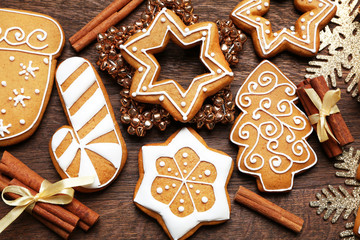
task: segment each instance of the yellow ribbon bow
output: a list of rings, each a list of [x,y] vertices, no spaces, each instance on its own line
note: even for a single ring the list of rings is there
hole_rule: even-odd
[[[7,205],[15,207],[5,217],[0,220],[0,233],[8,227],[16,218],[20,216],[23,211],[27,209],[32,210],[37,202],[41,202],[53,204],[62,205],[68,204],[72,202],[74,194],[74,190],[72,187],[82,186],[87,185],[93,183],[95,178],[92,176],[85,176],[87,177],[68,178],[57,182],[53,184],[45,180],[42,183],[39,192],[34,197],[28,189],[20,186],[11,185],[4,188],[1,195],[2,199]],[[7,193],[12,193],[22,196],[14,200],[7,200],[3,195]]]
[[[330,115],[335,113],[340,112],[336,104],[341,98],[341,93],[340,89],[334,90],[329,90],[325,95],[322,102],[320,98],[314,89],[310,88],[305,90],[307,94],[317,109],[319,110],[319,114],[314,114],[309,117],[311,124],[317,124],[317,134],[320,142],[324,142],[329,139],[328,134],[335,140],[338,141],[332,133],[330,128],[325,118]]]

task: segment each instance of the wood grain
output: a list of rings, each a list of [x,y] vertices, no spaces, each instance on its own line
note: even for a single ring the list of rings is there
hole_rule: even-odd
[[[231,220],[221,225],[201,227],[190,239],[339,239],[339,232],[344,230],[345,223],[354,220],[353,215],[346,221],[341,218],[336,224],[332,224],[316,214],[316,209],[309,207],[309,202],[317,199],[314,195],[329,184],[336,186],[344,183],[344,179],[335,177],[334,160],[326,158],[314,133],[309,137],[309,142],[316,152],[319,160],[316,166],[295,178],[294,188],[290,193],[267,194],[257,192],[254,178],[241,173],[235,168],[227,189],[232,199],[240,185],[258,193],[262,196],[304,219],[305,223],[301,233],[297,234],[232,201]],[[79,230],[72,235],[72,239],[168,239],[157,222],[136,208],[132,201],[133,193],[138,177],[138,167],[137,154],[142,145],[150,143],[163,142],[183,124],[174,124],[164,133],[153,128],[144,138],[129,136],[124,128],[120,125],[128,150],[128,160],[118,179],[108,188],[102,192],[90,194],[75,194],[78,199],[101,215],[100,221],[87,234]],[[48,149],[49,140],[56,130],[67,123],[55,85],[48,106],[39,128],[31,138],[17,145],[5,148],[11,153],[45,178],[51,181],[58,181],[59,177],[52,164]],[[59,21],[63,28],[67,39],[75,33],[109,4],[112,0],[74,0],[70,1],[36,0],[29,1],[21,0],[1,1],[0,7],[29,10],[50,15]],[[178,80],[184,85],[188,85],[188,80],[203,70],[197,61],[195,69],[190,67],[197,58],[193,53],[187,52],[182,55],[173,56],[167,53],[159,56],[164,70],[163,74]],[[23,215],[0,235],[0,239],[57,239],[57,236],[27,214]],[[239,0],[193,0],[195,11],[200,17],[200,21],[214,21],[218,19],[226,19]],[[360,149],[360,121],[358,104],[346,91],[346,85],[339,79],[338,84],[342,92],[342,99],[338,105],[356,141],[350,146]],[[296,84],[303,80],[308,59],[287,53],[282,53],[270,60],[274,63]],[[236,160],[237,147],[228,140],[231,126],[217,125],[213,131],[202,129],[198,131],[210,147],[224,151]],[[262,61],[254,54],[252,42],[249,38],[240,57],[240,64],[234,69],[235,79],[231,88],[234,95],[246,77]],[[277,22],[276,27],[284,26],[289,27],[299,14],[294,9],[292,1],[274,1],[274,4],[281,3],[281,7],[269,12],[270,19]],[[103,72],[99,72],[107,90],[117,118],[120,117],[119,86],[110,76]],[[89,59],[94,65],[98,57],[93,43],[77,55],[67,42],[60,61],[78,55]],[[124,24],[131,23],[138,19],[145,7],[145,2],[125,20]],[[0,217],[4,216],[11,208],[0,202]],[[169,53],[173,49],[178,52],[175,46],[169,46]],[[5,149],[0,147],[1,156]],[[184,61],[179,63],[179,59]]]

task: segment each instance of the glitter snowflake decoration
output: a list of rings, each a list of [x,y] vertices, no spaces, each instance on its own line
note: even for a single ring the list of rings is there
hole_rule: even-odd
[[[6,134],[10,134],[10,131],[7,129],[9,128],[13,125],[9,124],[5,126],[3,123],[3,119],[0,119],[0,136],[3,137],[4,137],[6,132]]]
[[[19,73],[20,76],[25,75],[25,80],[28,80],[30,74],[34,79],[36,76],[34,72],[39,70],[39,67],[32,67],[32,63],[34,62],[30,61],[29,62],[28,67],[22,63],[20,63],[20,66],[22,70]]]
[[[349,84],[347,88],[347,92],[352,92],[352,96],[354,97],[358,95],[358,88],[356,86],[360,78],[360,51],[357,44],[360,42],[360,23],[355,19],[359,13],[356,7],[358,3],[358,0],[335,0],[337,7],[337,12],[335,17],[330,21],[337,25],[331,30],[328,25],[320,34],[320,39],[321,43],[320,48],[321,54],[317,55],[315,60],[309,62],[310,67],[305,70],[309,73],[304,77],[308,78],[312,78],[323,75],[330,84],[334,87],[336,87],[336,77],[343,78],[343,68],[350,71],[345,78],[345,82]],[[360,97],[358,97],[358,101],[360,101]],[[327,47],[328,53],[325,50]]]
[[[331,223],[336,223],[339,218],[343,215],[343,219],[347,220],[352,215],[356,215],[360,204],[360,183],[356,179],[356,174],[359,164],[360,154],[360,150],[357,150],[354,154],[354,148],[350,147],[349,151],[344,151],[343,154],[337,157],[338,162],[334,163],[334,167],[341,170],[336,172],[336,176],[345,178],[345,184],[354,187],[351,193],[343,186],[336,188],[331,185],[322,189],[321,193],[317,193],[316,196],[318,200],[310,202],[310,207],[318,207],[317,214],[325,213],[323,217],[326,220],[331,219]],[[354,222],[348,222],[345,227],[347,230],[342,231],[340,234],[341,239],[346,240],[355,240],[356,238],[352,230],[354,226]]]
[[[14,88],[13,92],[15,95],[15,97],[13,99],[15,103],[14,104],[15,107],[20,103],[24,108],[26,105],[24,101],[25,100],[30,100],[30,96],[26,96],[22,94],[24,94],[24,88],[21,88],[20,91],[20,95],[19,92],[15,89]]]

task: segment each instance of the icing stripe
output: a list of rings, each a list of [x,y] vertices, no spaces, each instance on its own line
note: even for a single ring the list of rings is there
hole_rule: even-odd
[[[86,144],[87,144],[101,136],[106,134],[114,130],[114,124],[109,114],[107,114],[104,119],[101,120],[92,131],[87,134],[81,141],[82,142]]]
[[[120,167],[120,163],[118,160],[118,156],[112,153],[120,152],[123,150],[122,149],[120,145],[116,143],[93,143],[95,144],[90,144],[86,146],[86,148],[96,153],[112,163],[116,169]]]
[[[61,64],[58,68],[56,75],[56,80],[60,87],[78,68],[85,62],[76,61],[69,59],[66,61],[70,61],[69,63],[65,65]]]
[[[98,175],[91,161],[91,160],[85,150],[86,149],[81,149],[81,158],[79,171],[78,175],[79,177],[86,176],[96,176],[95,180],[93,181],[95,182],[90,185],[100,186],[101,185],[99,180]]]
[[[69,130],[65,128],[61,129],[56,132],[57,136],[58,137],[53,139],[51,145],[53,147],[51,148],[56,150],[60,145],[66,136],[69,132]]]
[[[79,144],[75,141],[73,141],[66,150],[61,156],[58,160],[59,166],[63,169],[68,169],[68,168],[74,159],[79,148]]]

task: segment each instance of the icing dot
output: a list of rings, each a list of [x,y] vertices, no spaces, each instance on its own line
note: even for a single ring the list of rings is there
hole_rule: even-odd
[[[202,33],[202,36],[206,36],[207,34],[206,30],[205,32],[204,30]]]
[[[203,89],[203,92],[207,92],[207,88],[205,86]]]
[[[266,35],[267,34],[270,34],[270,30],[266,29],[268,30],[265,30]]]
[[[202,175],[199,175],[200,180],[202,177]]]
[[[254,164],[256,163],[256,159],[255,158],[251,158],[250,161],[253,165]]]
[[[221,69],[217,69],[217,73],[219,74],[223,71]]]
[[[180,203],[183,204],[184,203],[184,199],[180,199]]]
[[[211,172],[210,170],[205,170],[204,174],[207,176],[210,176]]]
[[[303,35],[302,38],[305,39],[306,39],[306,35]]]
[[[279,167],[281,164],[281,160],[280,159],[278,160],[276,162],[276,160],[272,162],[274,166],[275,167]]]
[[[259,11],[262,9],[261,5],[258,5],[257,7],[257,11],[258,9]]]
[[[301,30],[305,31],[303,30],[305,30],[305,26],[301,26]]]
[[[24,125],[25,124],[25,120],[23,119],[22,119],[19,121],[21,125]]]
[[[184,162],[183,165],[186,166],[187,166],[187,162]]]
[[[162,101],[160,102],[164,101],[164,96],[163,95],[159,97],[159,101]]]
[[[313,0],[308,0],[309,3],[313,2],[311,1]]]
[[[189,188],[192,189],[193,187],[192,183],[191,185],[190,183]]]
[[[12,99],[12,97],[9,97],[9,101],[13,100]]]
[[[20,38],[21,34],[22,33],[16,32],[15,35],[16,38]]]
[[[229,76],[234,76],[234,74],[235,73],[231,72],[230,71]]]
[[[172,187],[175,188],[176,186],[175,182],[174,184],[173,182]]]
[[[310,12],[310,16],[314,16],[314,12]]]
[[[24,80],[28,80],[29,77],[27,76],[23,77],[26,79]]]
[[[185,32],[189,32],[189,28],[185,28]]]
[[[278,35],[278,33],[274,33],[274,36],[277,37]]]
[[[134,52],[138,51],[137,50],[137,47],[133,47],[132,50]]]
[[[165,165],[165,162],[163,161],[162,161],[158,164],[162,167],[166,166]]]
[[[182,107],[185,107],[186,106],[186,102],[182,101],[181,104]]]
[[[138,70],[140,72],[142,72],[144,70],[143,67],[139,67]]]
[[[142,89],[143,91],[147,91],[147,87],[145,86],[143,86]]]
[[[264,4],[265,7],[268,7],[269,5],[268,1],[267,3],[266,1]]]
[[[132,95],[132,97],[136,97],[136,92],[133,92]]]
[[[39,95],[40,91],[39,89],[35,89],[34,91],[37,95],[38,93]]]
[[[250,15],[250,10],[247,10],[246,13],[248,15]]]
[[[3,87],[6,87],[7,85],[6,81],[2,81],[1,84]]]
[[[161,17],[161,22],[164,23],[165,23],[166,19],[163,17],[162,19]]]
[[[164,191],[163,190],[160,186],[158,189],[157,187],[157,193],[160,194]]]
[[[143,34],[144,33],[147,31],[144,27],[142,30]]]
[[[12,63],[15,59],[15,57],[14,56],[10,56],[9,59]]]
[[[187,120],[187,116],[183,116],[183,120],[187,121],[185,120]]]
[[[184,207],[182,206],[181,205],[178,209],[179,212],[183,212],[184,211]]]
[[[293,26],[291,26],[290,29],[291,31],[295,31],[295,27]]]
[[[187,170],[183,170],[184,174],[188,173],[187,172]]]
[[[319,5],[318,5],[320,8],[323,7],[323,3],[319,3]]]
[[[200,194],[200,190],[196,190],[195,192],[196,194]]]
[[[204,196],[204,198],[203,196],[201,200],[204,204],[208,202],[208,198]]]
[[[167,186],[166,184],[165,189],[168,190],[169,188],[168,184]]]
[[[178,176],[178,172],[177,173],[176,171],[175,176]]]
[[[43,61],[46,65],[49,63],[49,59],[48,58],[44,58]]]
[[[196,177],[192,177],[192,180],[196,180]]]
[[[305,22],[305,18],[301,18],[301,22],[304,23]]]
[[[6,113],[6,110],[5,109],[1,109],[1,113],[4,114]]]
[[[265,22],[266,25],[270,25],[270,22],[268,21]]]
[[[169,168],[167,170],[168,172],[172,172],[170,171],[173,169]]]
[[[188,153],[185,152],[182,154],[183,158],[187,158],[188,157]]]
[[[214,55],[216,54],[212,52],[210,55],[212,57],[216,56]]]
[[[185,194],[185,190],[182,190],[181,193],[182,194],[184,195]]]
[[[257,17],[256,20],[258,22],[260,22],[260,17]]]

